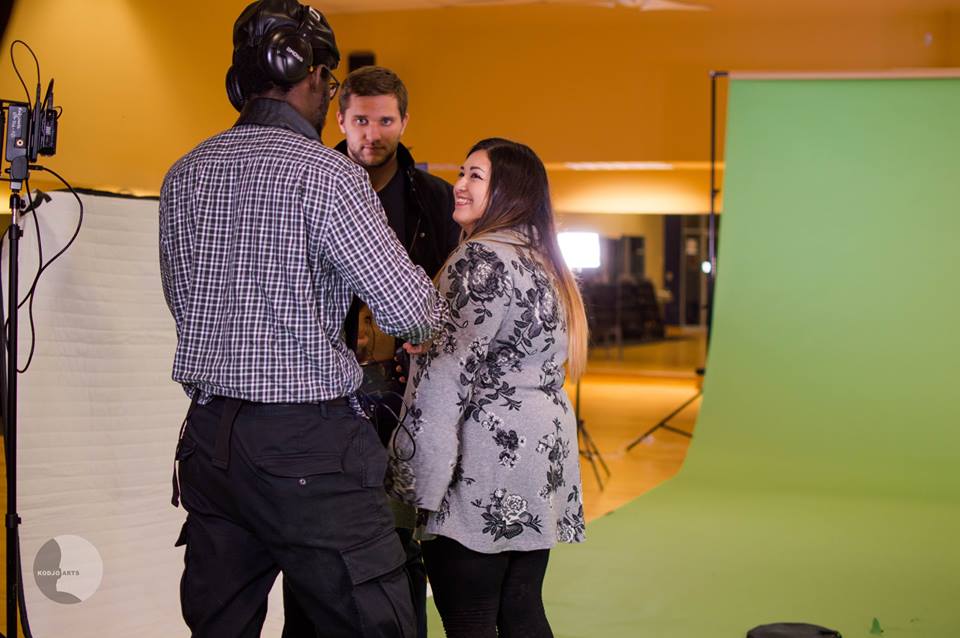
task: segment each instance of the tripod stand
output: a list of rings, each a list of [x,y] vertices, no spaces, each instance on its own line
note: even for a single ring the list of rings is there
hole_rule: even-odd
[[[710,178],[708,244],[708,261],[704,270],[707,276],[706,325],[706,338],[708,349],[712,332],[713,308],[717,266],[717,197],[720,193],[717,183],[717,109],[718,83],[721,78],[726,78],[729,74],[724,71],[710,71],[711,86],[710,93]],[[628,452],[642,441],[661,428],[692,439],[692,434],[669,425],[669,421],[703,395],[702,383],[695,394],[652,427],[629,444],[626,449]],[[702,378],[705,374],[705,368],[700,368],[695,371]]]
[[[610,472],[600,452],[598,447],[586,427],[585,421],[580,416],[580,397],[581,383],[578,378],[576,386],[575,417],[577,422],[577,429],[579,453],[591,464],[593,472],[595,476],[601,491],[605,488],[597,464],[598,461],[609,479]]]
[[[694,395],[673,411],[644,433],[632,441],[626,448],[628,452],[634,447],[650,436],[656,431],[661,428],[692,439],[692,434],[669,425],[669,421],[702,396],[702,386]]]

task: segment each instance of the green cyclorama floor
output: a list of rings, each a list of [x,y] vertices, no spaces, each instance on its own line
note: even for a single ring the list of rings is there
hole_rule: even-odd
[[[772,622],[811,622],[839,630],[846,638],[868,637],[875,617],[888,637],[960,637],[960,574],[957,543],[960,538],[960,505],[938,502],[852,500],[848,498],[684,489],[677,479],[590,525],[586,544],[554,549],[545,588],[545,605],[557,638],[674,638],[743,637],[752,626]],[[438,614],[431,608],[430,633],[443,636]]]
[[[671,489],[669,484],[593,525],[586,546],[555,551],[546,597],[556,636],[607,638],[634,636],[697,638],[728,636],[742,638],[751,627],[768,622],[803,621],[838,629],[847,637],[868,636],[875,617],[889,636],[960,636],[960,613],[957,603],[960,586],[956,542],[960,528],[960,507],[934,503],[866,501],[786,495]]]

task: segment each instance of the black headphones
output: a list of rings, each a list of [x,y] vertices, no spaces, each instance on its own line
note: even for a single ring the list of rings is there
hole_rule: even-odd
[[[331,69],[338,65],[340,57],[333,32],[323,15],[314,9],[300,4],[297,0],[258,0],[247,7],[234,24],[233,40],[234,44],[233,64],[228,70],[226,78],[226,88],[229,101],[240,112],[249,96],[245,95],[235,69],[238,54],[255,48],[255,58],[260,68],[271,82],[280,86],[290,86],[303,80],[315,67],[315,52],[328,54]]]

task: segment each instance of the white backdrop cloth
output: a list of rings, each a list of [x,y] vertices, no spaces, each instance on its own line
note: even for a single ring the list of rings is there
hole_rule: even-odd
[[[34,309],[37,331],[36,352],[28,372],[19,376],[19,486],[24,584],[32,630],[36,637],[109,638],[166,638],[189,635],[179,609],[179,580],[182,570],[182,548],[173,547],[185,514],[170,505],[172,463],[179,427],[189,403],[182,389],[170,379],[176,337],[173,323],[163,298],[158,264],[157,200],[84,195],[85,219],[77,241],[40,279]],[[66,535],[78,536],[92,543],[103,559],[103,579],[97,591],[81,603],[55,603],[40,592],[33,574],[34,558],[47,540]],[[75,227],[79,209],[71,194],[59,192],[37,210],[45,260],[65,245]],[[37,270],[37,241],[32,218],[22,222],[20,287],[22,299]],[[282,612],[275,588],[264,636],[279,636]],[[26,361],[31,341],[26,306],[20,312],[20,368]],[[3,246],[4,296],[7,289],[7,244]]]

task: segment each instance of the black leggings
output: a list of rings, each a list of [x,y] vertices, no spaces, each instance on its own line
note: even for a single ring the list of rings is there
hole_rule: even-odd
[[[493,554],[475,552],[444,536],[421,543],[425,564],[437,607],[442,619],[447,638],[552,638],[552,633],[544,611],[541,592],[550,550],[512,551]]]

